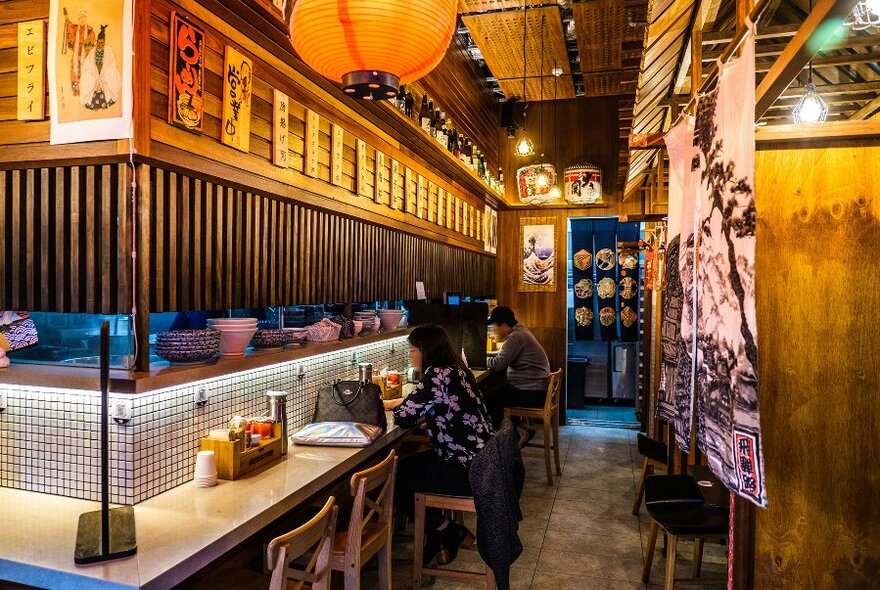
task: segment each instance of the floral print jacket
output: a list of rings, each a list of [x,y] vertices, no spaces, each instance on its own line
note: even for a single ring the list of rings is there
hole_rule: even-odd
[[[472,377],[459,367],[429,367],[417,386],[401,405],[394,409],[395,424],[404,427],[414,427],[424,418],[435,451],[441,458],[451,463],[469,467],[472,459],[491,437],[493,433],[490,418],[481,394]]]

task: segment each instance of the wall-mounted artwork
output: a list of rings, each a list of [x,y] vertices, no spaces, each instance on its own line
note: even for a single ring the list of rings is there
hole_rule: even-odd
[[[44,20],[27,21],[18,23],[17,90],[17,120],[41,120],[45,117],[46,63],[45,59],[46,49],[46,29]]]
[[[169,123],[189,131],[198,132],[203,131],[204,55],[205,36],[204,31],[176,12],[172,12],[171,17],[169,47]]]
[[[498,221],[498,214],[496,210],[485,204],[483,219],[483,229],[484,247],[485,251],[495,254],[497,253],[498,237],[497,239]]]
[[[601,202],[602,195],[601,191],[602,173],[600,167],[590,164],[582,164],[574,166],[567,167],[564,172],[565,200],[571,204],[577,205],[592,204]]]
[[[50,143],[55,144],[129,138],[131,134],[132,94],[132,0],[109,2],[101,0],[50,0],[48,58],[48,72],[51,120]]]
[[[224,71],[224,86],[222,112],[222,122],[221,139],[224,144],[244,152],[249,152],[251,102],[253,79],[253,69],[251,60],[232,47],[226,46],[225,50]]]
[[[556,267],[555,263],[558,249],[556,234],[555,222],[553,218],[544,217],[540,218],[521,218],[520,223],[520,235],[522,266],[522,270],[519,283],[519,292],[527,292],[546,291],[551,292],[556,290]]]
[[[519,168],[516,175],[518,194],[520,201],[525,204],[534,205],[542,205],[547,203],[553,199],[550,192],[552,188],[556,183],[556,174],[554,165],[547,163],[526,166]],[[543,172],[547,180],[546,184],[539,183],[539,174]]]
[[[273,164],[277,166],[286,168],[289,164],[289,153],[288,146],[289,130],[288,126],[289,120],[289,97],[284,93],[276,89],[273,91]]]

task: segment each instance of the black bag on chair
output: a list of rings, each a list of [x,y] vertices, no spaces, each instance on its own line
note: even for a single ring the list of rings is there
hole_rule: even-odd
[[[385,430],[387,426],[386,414],[382,401],[380,386],[372,383],[362,383],[358,381],[337,381],[324,385],[319,389],[313,422],[352,422],[375,425]]]

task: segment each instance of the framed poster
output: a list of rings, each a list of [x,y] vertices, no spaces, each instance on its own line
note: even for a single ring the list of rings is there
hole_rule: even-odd
[[[279,90],[275,89],[273,95],[273,164],[280,167],[287,167],[289,160],[288,156],[289,120],[289,99],[287,95]]]
[[[205,36],[204,31],[173,10],[171,16],[169,47],[169,89],[168,94],[169,106],[168,123],[189,131],[200,133],[203,129],[204,57],[204,48]]]
[[[46,49],[46,26],[43,20],[28,21],[18,23],[17,38],[18,43],[17,62],[17,120],[43,120],[45,115],[46,75],[45,59]]]
[[[558,243],[554,218],[548,217],[520,218],[520,237],[522,265],[519,282],[519,292],[556,292],[556,273],[555,260],[558,250]]]
[[[63,144],[89,141],[131,138],[132,125],[132,0],[109,2],[102,0],[50,0],[48,45],[47,49],[50,110],[50,144]]]
[[[483,218],[483,232],[484,250],[493,254],[497,254],[497,226],[498,222],[497,211],[485,204]]]
[[[221,139],[222,143],[241,151],[249,152],[251,101],[253,78],[252,61],[230,46],[226,46],[225,51]]]

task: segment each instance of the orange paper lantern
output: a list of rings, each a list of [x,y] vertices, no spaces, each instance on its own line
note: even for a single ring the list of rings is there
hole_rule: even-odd
[[[386,99],[395,97],[401,84],[405,84],[429,73],[443,58],[456,25],[458,0],[424,0],[418,3],[407,0],[297,0],[291,18],[291,36],[294,48],[305,63],[326,78],[341,83],[345,92],[360,99]]]

